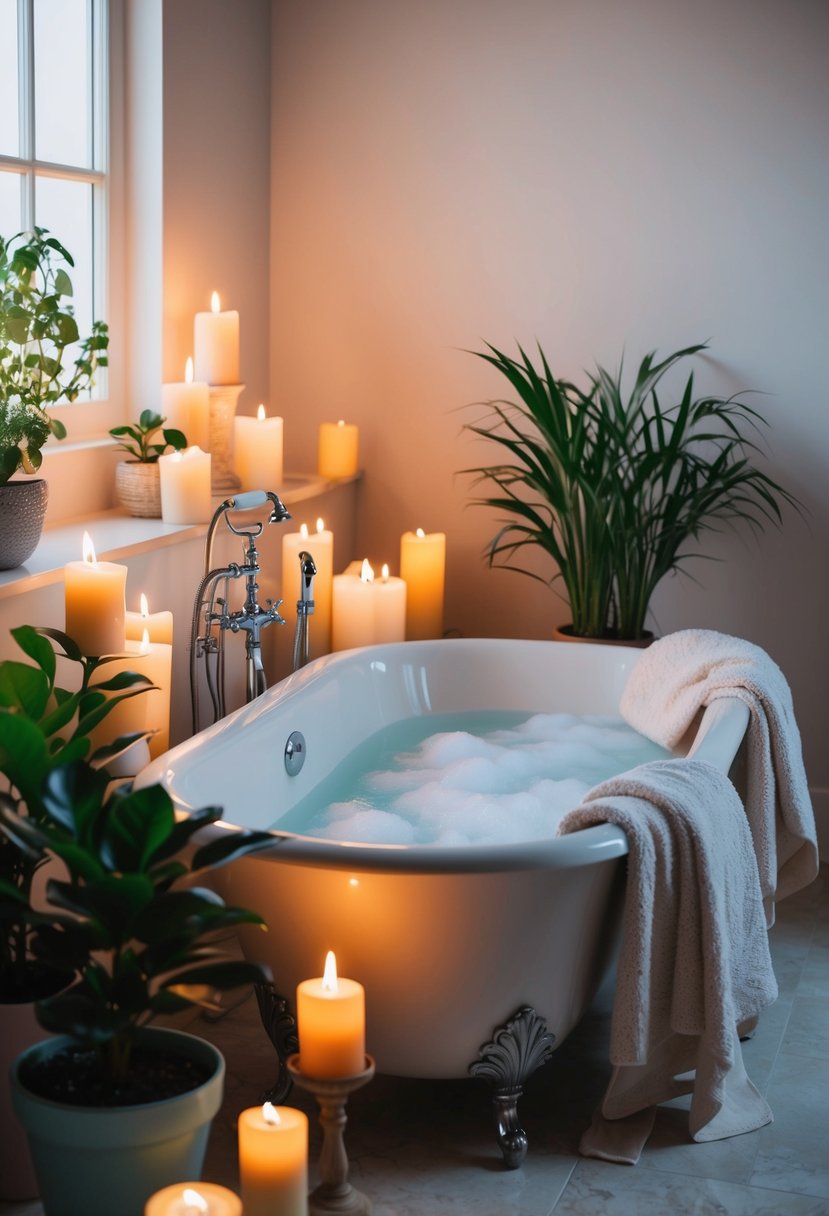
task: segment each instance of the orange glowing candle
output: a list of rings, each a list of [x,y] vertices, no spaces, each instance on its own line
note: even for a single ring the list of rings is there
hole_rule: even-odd
[[[329,479],[337,479],[356,475],[359,470],[359,431],[356,424],[347,424],[343,419],[335,423],[322,423],[319,428],[318,443],[318,472],[320,476]]]
[[[328,951],[323,977],[302,981],[297,987],[297,1017],[300,1054],[299,1067],[302,1073],[310,1077],[332,1079],[355,1076],[366,1069],[365,1038],[365,999],[363,986],[354,980],[337,977],[335,953]]]
[[[282,1106],[276,1107],[268,1102],[261,1107],[248,1108],[239,1115],[238,1134],[239,1170],[244,1216],[308,1216],[308,1119],[304,1113],[294,1108]]]
[[[220,1185],[200,1181],[187,1183],[177,1183],[166,1187],[152,1195],[145,1205],[144,1216],[242,1216],[242,1204],[238,1196],[232,1191]]]
[[[64,570],[65,608],[65,631],[77,644],[83,655],[96,656],[123,652],[125,641],[125,590],[127,567],[119,564],[97,561],[92,540],[88,532],[83,533],[83,560],[66,563]]]
[[[165,427],[182,430],[189,446],[198,446],[203,450],[209,449],[209,385],[204,381],[194,381],[193,358],[188,357],[185,367],[185,378],[183,382],[170,382],[162,385],[162,415],[166,418]]]
[[[446,533],[426,533],[420,527],[415,532],[406,532],[401,537],[400,560],[400,573],[407,586],[406,637],[410,640],[440,638],[443,632]]]

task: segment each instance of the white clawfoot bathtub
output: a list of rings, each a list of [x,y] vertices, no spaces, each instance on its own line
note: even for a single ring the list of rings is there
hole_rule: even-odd
[[[244,931],[241,940],[247,955],[270,964],[275,986],[292,1007],[298,981],[321,974],[325,953],[334,949],[340,974],[361,980],[366,989],[367,1047],[381,1073],[435,1078],[466,1077],[481,1048],[521,1007],[536,1010],[559,1046],[584,1012],[612,956],[626,842],[623,832],[609,824],[559,838],[506,846],[476,845],[465,847],[353,844],[277,833],[274,846],[217,872],[214,882],[225,899],[258,910],[269,923],[269,932]],[[209,804],[222,804],[226,823],[264,829],[288,811],[371,734],[400,719],[473,709],[616,714],[626,678],[641,652],[620,646],[486,639],[404,643],[342,653],[317,660],[238,711],[149,765],[139,783],[164,782],[181,811]],[[733,700],[711,706],[686,747],[728,771],[747,725],[745,706]],[[287,775],[284,756],[287,739],[297,730],[305,737],[305,764],[296,776]]]

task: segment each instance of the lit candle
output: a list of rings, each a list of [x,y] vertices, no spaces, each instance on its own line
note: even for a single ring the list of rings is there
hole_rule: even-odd
[[[297,988],[297,1029],[300,1055],[299,1070],[308,1077],[332,1079],[354,1076],[366,1069],[365,1040],[365,1003],[363,986],[354,980],[337,978],[335,953],[328,951],[323,977],[301,981]]]
[[[153,694],[152,690],[142,690],[118,702],[101,722],[90,731],[90,755],[100,748],[107,746],[122,736],[135,733],[143,733],[156,724],[149,719],[148,698]],[[110,660],[96,668],[90,679],[91,687],[105,684],[121,673],[130,672],[141,674],[152,681],[143,641],[129,640],[122,645],[119,657]],[[135,743],[119,759],[119,775],[136,774],[150,759],[149,747],[143,743]],[[125,690],[103,690],[105,696],[110,699],[121,695]]]
[[[97,561],[92,540],[88,532],[83,533],[83,560],[68,562],[64,568],[65,617],[65,631],[77,644],[83,655],[97,656],[123,652],[125,640],[125,590],[127,567],[119,564]]]
[[[240,480],[242,490],[280,490],[283,479],[283,419],[279,417],[267,417],[264,405],[260,403],[256,417],[237,416],[234,420],[234,469]]]
[[[443,632],[445,561],[446,538],[444,533],[427,534],[420,528],[415,532],[405,532],[401,537],[400,560],[400,573],[407,587],[406,638],[416,640],[442,637]]]
[[[332,597],[332,651],[338,651],[374,644],[375,629],[373,584],[374,576],[373,570],[368,561],[364,560],[359,574],[345,573],[333,576]]]
[[[239,350],[240,346],[239,323],[239,314],[237,310],[221,311],[219,294],[214,291],[211,297],[211,312],[200,312],[195,315],[194,330],[194,358],[196,379],[212,385],[239,384],[240,376]]]
[[[171,611],[167,610],[150,613],[146,593],[141,593],[138,612],[127,610],[125,620],[125,632],[127,640],[142,640],[146,629],[150,642],[160,642],[172,644],[173,636],[173,615]]]
[[[375,643],[397,642],[405,640],[407,589],[405,581],[398,577],[390,577],[388,564],[383,564],[381,578],[374,583],[375,605]]]
[[[336,423],[322,423],[319,428],[318,449],[318,472],[320,476],[329,479],[338,479],[356,475],[359,469],[359,432],[356,424],[346,424],[344,420],[340,420]]]
[[[198,446],[205,450],[209,448],[209,419],[210,413],[209,390],[207,382],[194,380],[193,361],[189,356],[186,362],[184,382],[171,382],[162,385],[162,415],[166,418],[165,427],[181,430],[185,435],[189,445]]]
[[[304,1113],[294,1108],[265,1103],[262,1107],[248,1108],[240,1113],[238,1123],[239,1170],[244,1216],[308,1216],[308,1119]]]
[[[184,450],[162,455],[159,459],[162,518],[165,523],[189,524],[209,521],[212,513],[211,490],[211,455],[194,446]]]
[[[318,657],[329,652],[331,648],[332,587],[333,581],[333,533],[325,528],[323,519],[317,518],[315,532],[311,534],[306,523],[301,525],[299,532],[283,534],[282,547],[282,579],[283,615],[287,612],[293,613],[301,591],[299,553],[306,550],[313,557],[317,572],[313,584],[314,611],[309,630],[311,657]]]
[[[157,758],[169,749],[172,651],[172,644],[151,641],[148,630],[144,629],[136,656],[134,669],[147,677],[157,687],[142,695],[145,705],[145,723],[155,731],[148,741],[151,758]],[[127,642],[128,648],[135,643]]]
[[[242,1216],[242,1202],[238,1195],[227,1188],[216,1184],[199,1181],[193,1182],[177,1183],[166,1187],[152,1195],[145,1205],[144,1216]]]

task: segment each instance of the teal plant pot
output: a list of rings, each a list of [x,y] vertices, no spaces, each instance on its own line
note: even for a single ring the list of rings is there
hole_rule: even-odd
[[[222,1102],[225,1067],[222,1054],[205,1040],[177,1030],[152,1028],[143,1031],[142,1046],[158,1043],[159,1048],[195,1060],[213,1070],[208,1080],[196,1089],[161,1101],[123,1107],[93,1108],[68,1105],[35,1095],[21,1082],[20,1073],[29,1059],[59,1051],[68,1041],[64,1036],[36,1044],[18,1057],[12,1069],[12,1101],[18,1118],[26,1130],[45,1216],[142,1216],[147,1199],[158,1190],[183,1179],[200,1179],[210,1126]]]

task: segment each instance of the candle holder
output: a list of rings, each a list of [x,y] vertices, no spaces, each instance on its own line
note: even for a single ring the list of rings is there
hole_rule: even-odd
[[[319,1122],[323,1130],[323,1142],[319,1163],[320,1183],[309,1195],[309,1216],[323,1216],[330,1213],[367,1216],[372,1212],[372,1205],[367,1196],[353,1187],[348,1180],[349,1164],[343,1137],[347,1119],[345,1107],[349,1094],[368,1083],[374,1075],[375,1065],[372,1057],[366,1054],[366,1068],[355,1076],[333,1079],[312,1078],[304,1075],[299,1068],[300,1054],[293,1054],[287,1058],[287,1070],[296,1084],[314,1095],[320,1108]]]
[[[214,494],[223,495],[225,492],[239,490],[241,483],[232,468],[232,454],[233,424],[239,397],[245,384],[233,384],[231,385],[209,385],[209,450],[211,454],[211,487]]]

